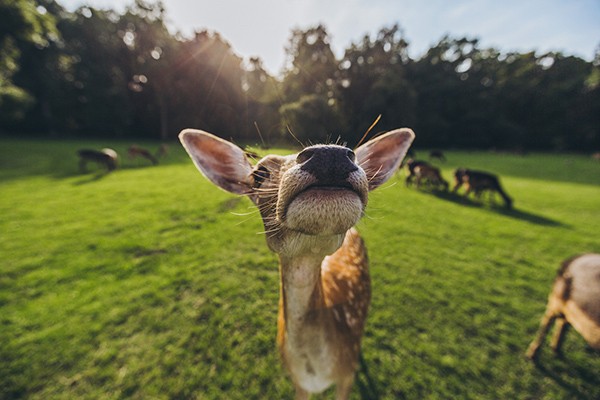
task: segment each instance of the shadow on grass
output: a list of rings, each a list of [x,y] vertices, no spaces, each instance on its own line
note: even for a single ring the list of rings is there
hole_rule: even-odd
[[[451,192],[441,191],[422,191],[438,198],[458,204],[469,207],[486,208],[491,211],[501,215],[525,221],[531,223],[539,225],[559,227],[567,227],[567,225],[561,222],[539,215],[515,208],[509,209],[500,205],[494,204],[490,204],[487,208],[485,203]]]
[[[539,358],[534,361],[536,369],[545,376],[553,380],[558,385],[569,392],[569,398],[586,399],[598,399],[600,395],[600,377],[592,366],[578,363],[561,354],[557,354],[553,359],[540,360]],[[590,351],[589,357],[600,356],[600,352],[591,350]]]
[[[55,179],[65,179],[77,177],[81,177],[73,183],[75,185],[79,185],[86,184],[101,180],[103,178],[111,174],[118,173],[118,171],[122,171],[148,168],[155,167],[154,165],[127,165],[123,166],[119,166],[115,171],[108,171],[102,167],[94,168],[84,172],[74,169],[53,174],[51,175]]]
[[[110,173],[108,172],[99,172],[101,171],[90,174],[85,174],[81,176],[81,178],[74,182],[74,185],[78,186],[81,185],[87,184],[98,181],[105,177]],[[81,175],[81,173],[77,174]]]
[[[356,380],[362,399],[376,400],[381,398],[376,384],[372,378],[369,372],[367,364],[364,358],[362,352],[360,355],[360,368],[357,375]]]

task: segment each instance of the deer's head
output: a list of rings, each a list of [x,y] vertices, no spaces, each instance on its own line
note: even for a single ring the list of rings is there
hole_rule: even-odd
[[[199,170],[212,182],[219,187],[232,193],[248,196],[260,210],[267,236],[267,241],[270,248],[281,255],[293,256],[297,252],[315,251],[322,246],[326,254],[335,251],[340,245],[346,231],[356,224],[364,212],[368,199],[368,193],[388,180],[397,169],[415,136],[410,129],[405,128],[389,132],[366,143],[355,150],[339,145],[317,145],[308,147],[296,154],[287,156],[267,155],[254,166],[250,163],[242,149],[231,143],[206,132],[188,129],[181,132],[180,140]]]

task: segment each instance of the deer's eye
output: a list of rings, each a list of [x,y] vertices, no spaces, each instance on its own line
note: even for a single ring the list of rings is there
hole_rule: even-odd
[[[264,182],[264,181],[270,177],[270,173],[268,169],[264,166],[260,166],[254,171],[253,171],[252,175],[254,179],[253,187],[255,188],[259,188]]]

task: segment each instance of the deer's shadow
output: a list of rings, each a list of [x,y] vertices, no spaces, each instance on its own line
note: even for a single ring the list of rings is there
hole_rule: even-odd
[[[360,368],[356,376],[356,383],[359,389],[362,399],[375,400],[380,399],[380,394],[376,383],[373,379],[369,371],[367,363],[362,353],[361,352],[359,362],[360,360]]]
[[[488,199],[487,201],[482,199],[478,200],[449,191],[430,190],[432,191],[422,191],[443,200],[452,202],[464,206],[486,209],[501,215],[521,220],[538,225],[558,227],[568,227],[568,225],[556,220],[537,214],[515,208],[508,208],[493,202]]]
[[[573,398],[582,399],[597,399],[600,391],[600,377],[590,365],[583,365],[570,360],[567,355],[560,353],[553,357],[539,357],[534,360],[535,366],[540,373],[549,378],[568,392]],[[600,351],[590,349],[587,350],[589,357],[600,356]]]

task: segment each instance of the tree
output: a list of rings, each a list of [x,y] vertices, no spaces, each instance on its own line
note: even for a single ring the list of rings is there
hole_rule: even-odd
[[[31,93],[14,82],[14,76],[20,70],[22,49],[27,46],[41,48],[49,47],[50,43],[59,39],[58,33],[53,16],[48,13],[42,2],[31,0],[0,0],[0,108],[2,112],[0,116],[0,124],[9,126],[24,119],[26,112],[33,104],[35,100]]]
[[[282,105],[279,110],[282,118],[282,126],[289,128],[301,141],[323,141],[326,137],[340,134],[344,132],[343,119],[339,117],[335,81],[338,69],[337,61],[330,47],[329,36],[324,26],[320,25],[304,30],[293,30],[286,51],[289,65],[285,71],[282,86]]]
[[[395,25],[389,28],[382,28],[373,40],[369,35],[365,35],[360,43],[351,45],[340,62],[337,82],[341,108],[348,122],[345,135],[354,145],[359,140],[378,115],[382,115],[377,130],[387,130],[403,126],[413,126],[415,119],[416,93],[407,75],[409,66],[412,61],[408,55],[408,45],[399,26]]]

